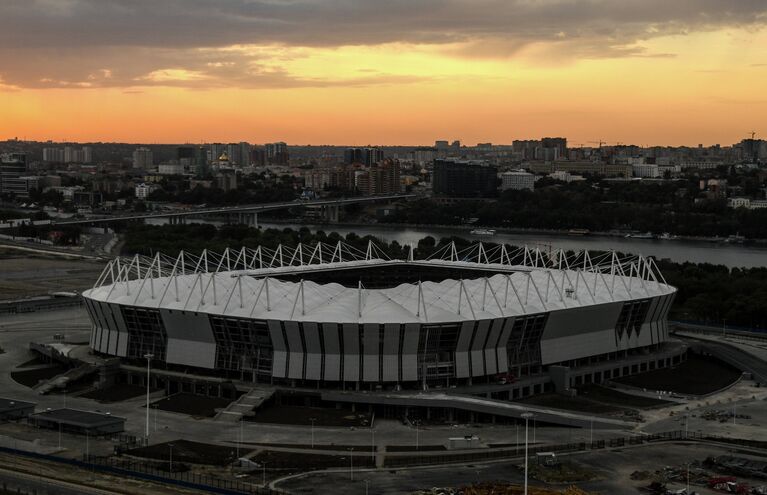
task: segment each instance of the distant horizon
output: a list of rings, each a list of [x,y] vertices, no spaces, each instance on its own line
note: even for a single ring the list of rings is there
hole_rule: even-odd
[[[376,147],[434,147],[439,138],[428,144],[385,144],[377,143],[355,144],[311,143],[293,143],[280,139],[265,141],[231,140],[210,140],[198,142],[146,142],[124,141],[100,141],[96,140],[82,141],[59,141],[47,139],[31,139],[19,137],[1,139],[0,143],[12,142],[48,144],[55,145],[67,145],[71,144],[84,145],[108,145],[155,146],[201,146],[213,144],[231,144],[245,142],[254,146],[263,145],[278,142],[285,142],[287,146],[304,147],[340,147],[353,148]],[[748,135],[739,140],[728,144],[720,142],[710,144],[698,143],[693,145],[685,144],[657,144],[641,145],[628,142],[603,142],[601,147],[633,146],[644,148],[664,147],[675,148],[697,148],[701,145],[705,148],[716,146],[729,147],[738,145],[742,140],[752,138]],[[488,143],[492,146],[512,146],[512,141],[538,141],[544,137],[559,138],[567,139],[567,149],[588,148],[600,148],[599,144],[571,144],[571,140],[565,136],[550,134],[536,138],[516,138],[508,142],[501,142],[479,141],[472,144],[464,142],[459,139],[461,147],[474,147]],[[762,139],[758,134],[753,138],[757,140]],[[452,143],[455,139],[448,139],[448,144]]]

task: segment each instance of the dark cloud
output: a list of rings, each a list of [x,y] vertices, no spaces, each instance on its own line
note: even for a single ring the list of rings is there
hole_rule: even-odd
[[[635,43],[658,36],[731,27],[760,27],[767,23],[767,2],[760,0],[282,0],[3,0],[1,10],[3,27],[0,31],[0,75],[7,84],[25,87],[69,87],[166,85],[263,87],[334,84],[329,81],[296,78],[246,52],[214,50],[233,45],[268,45],[294,47],[333,47],[345,45],[372,45],[392,42],[446,44],[458,55],[509,57],[533,43],[547,43],[574,58],[645,56],[674,56],[646,52]],[[158,70],[184,70],[197,76],[185,81],[153,81],[146,76]],[[377,74],[352,80],[364,85],[397,82],[398,78]]]

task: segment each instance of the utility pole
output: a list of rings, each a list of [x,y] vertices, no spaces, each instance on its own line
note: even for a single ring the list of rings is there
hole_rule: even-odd
[[[317,418],[311,417],[313,418],[309,418],[309,419],[311,423],[311,448],[314,449],[314,426],[316,419]]]

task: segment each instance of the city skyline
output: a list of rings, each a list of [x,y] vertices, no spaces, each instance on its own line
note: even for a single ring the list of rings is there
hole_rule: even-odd
[[[0,122],[0,136],[59,141],[165,142],[246,141],[342,145],[385,144],[426,145],[437,139],[501,143],[521,138],[548,135],[566,135],[573,146],[600,141],[655,145],[735,144],[755,130],[761,134],[767,101],[759,94],[767,71],[767,5],[759,1],[704,0],[624,2],[588,1],[404,3],[384,6],[376,2],[211,2],[94,2],[86,0],[51,2],[41,1],[8,3],[2,7],[6,26],[0,36],[0,101],[5,117]]]

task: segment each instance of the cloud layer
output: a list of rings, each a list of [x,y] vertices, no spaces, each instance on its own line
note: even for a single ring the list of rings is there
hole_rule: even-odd
[[[544,44],[571,58],[646,56],[670,56],[674,54],[646,52],[640,43],[657,37],[728,28],[760,28],[767,24],[767,2],[759,0],[317,0],[4,0],[0,12],[4,24],[0,32],[0,78],[8,85],[19,87],[136,87],[157,85],[192,87],[283,87],[403,83],[418,80],[419,75],[405,76],[380,72],[342,79],[301,77],[285,70],[281,63],[287,57],[303,56],[314,48],[391,44],[442,46],[448,56],[512,57],[528,46]]]

